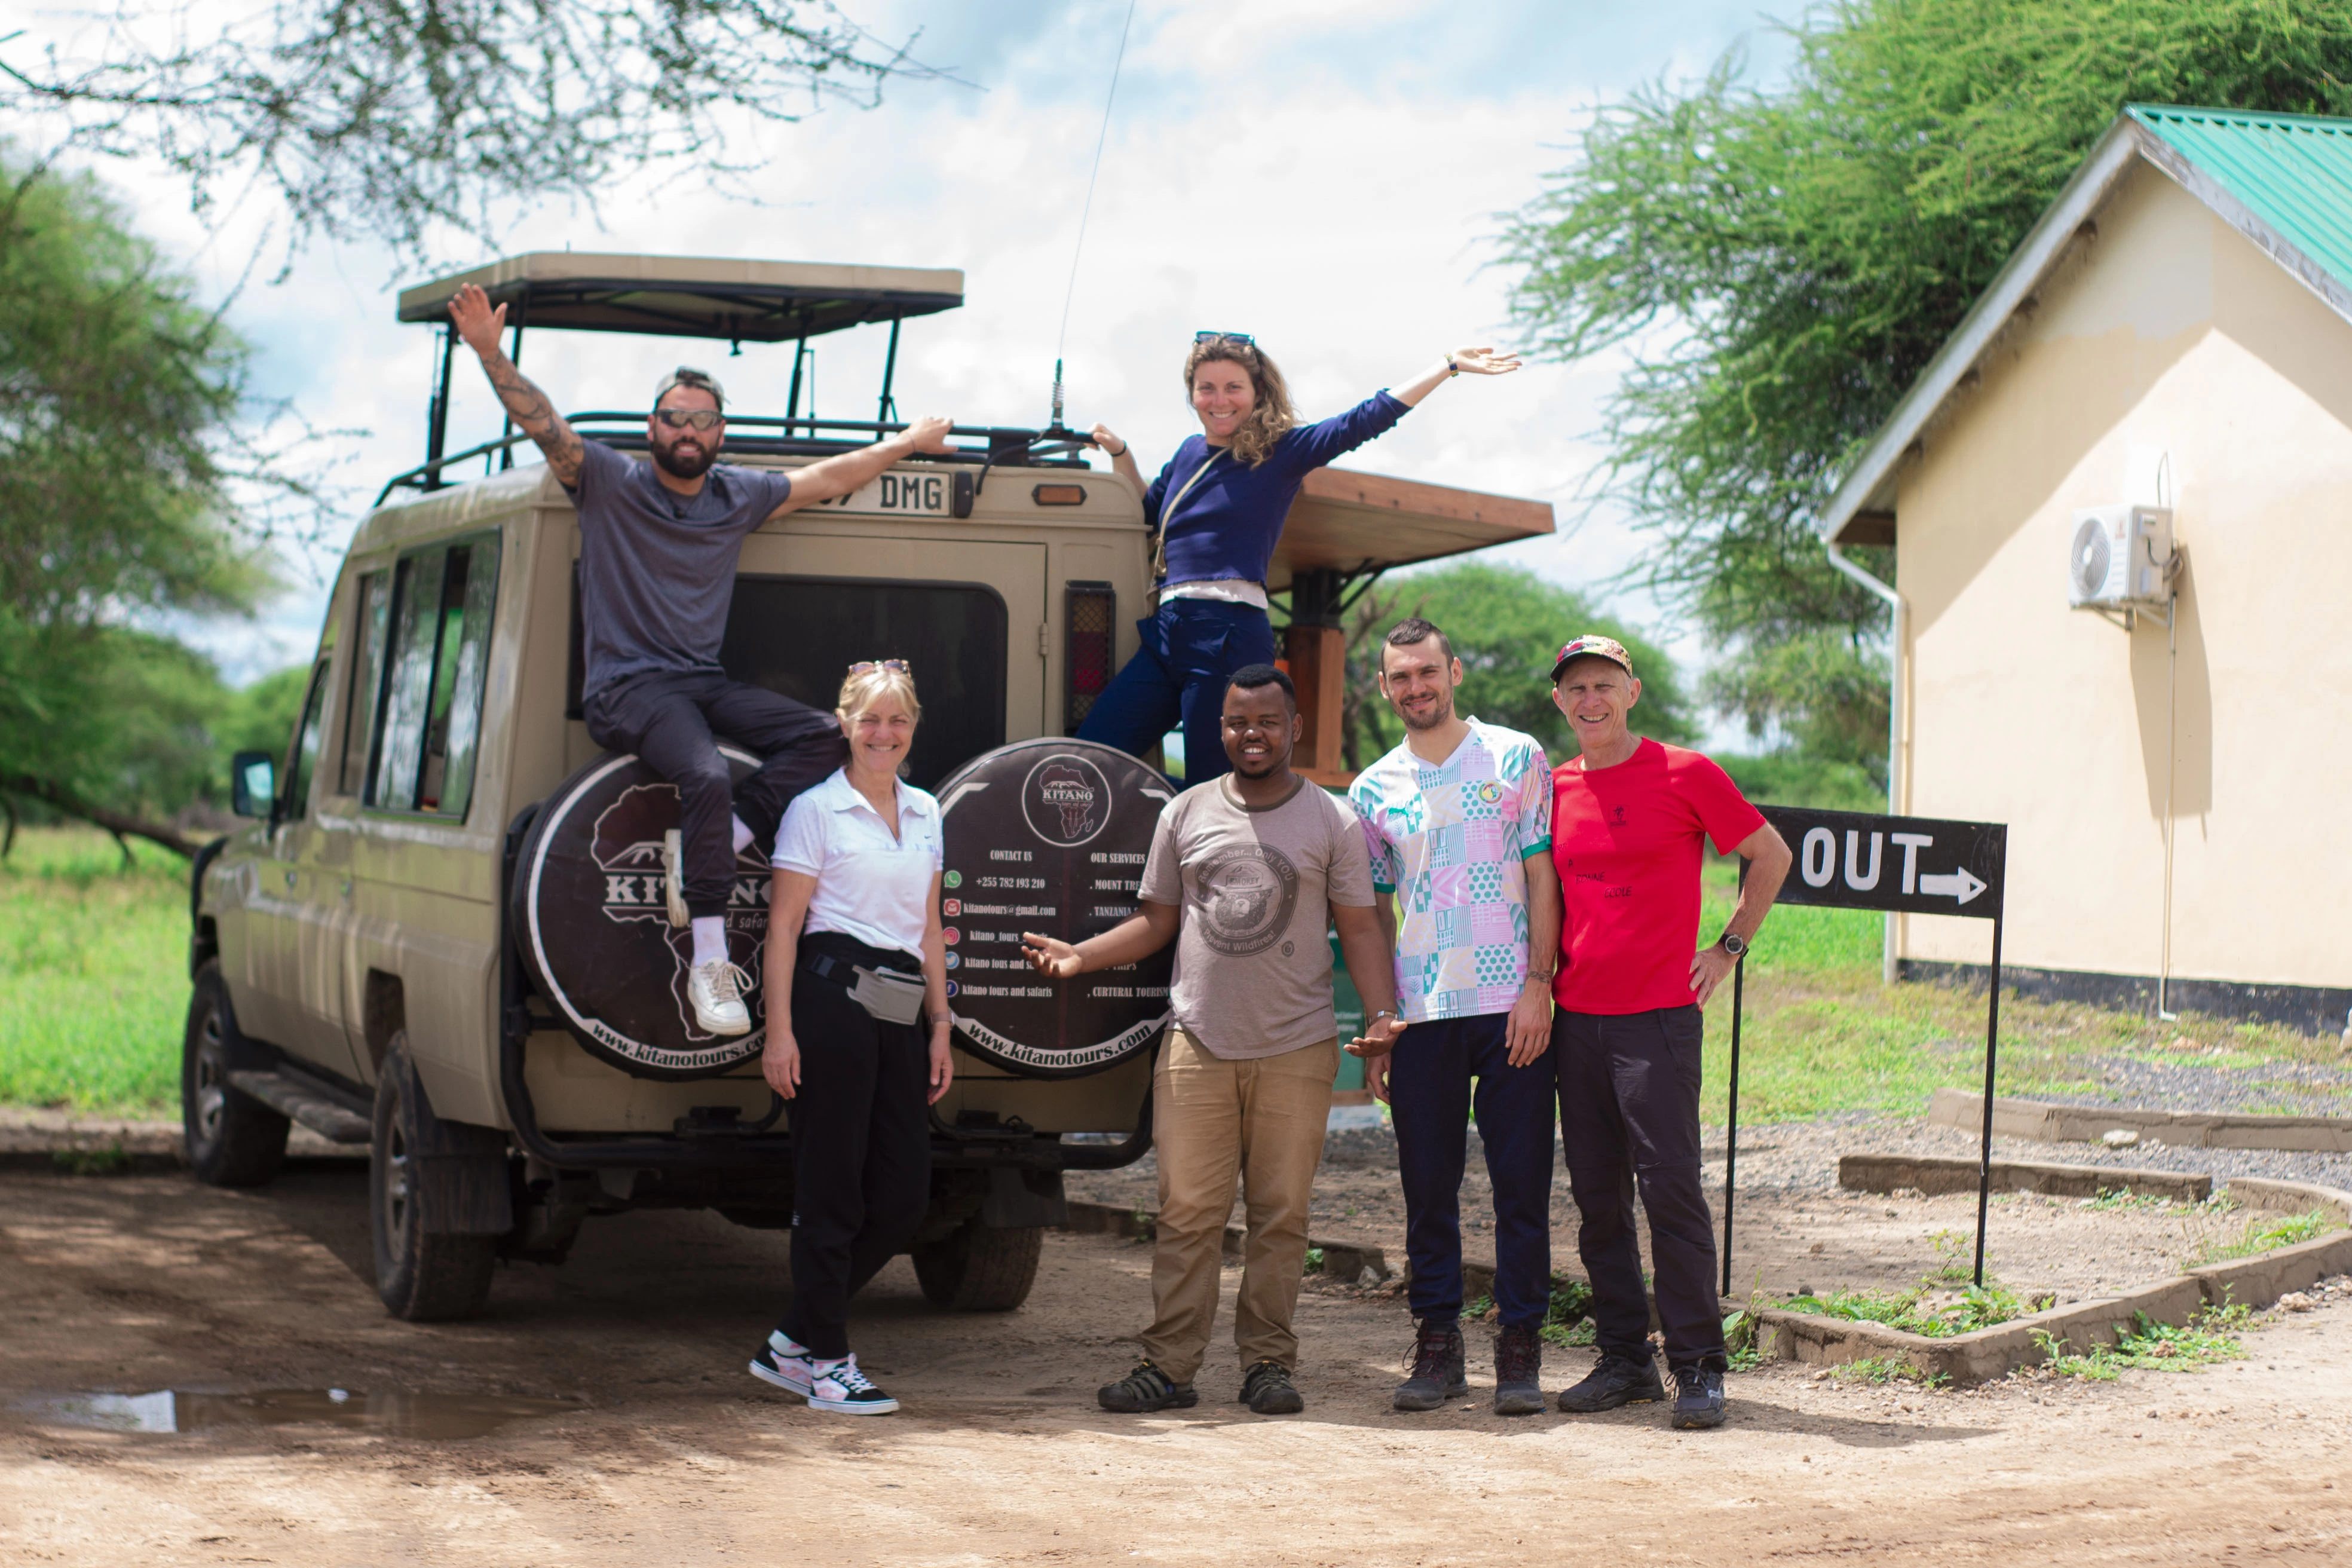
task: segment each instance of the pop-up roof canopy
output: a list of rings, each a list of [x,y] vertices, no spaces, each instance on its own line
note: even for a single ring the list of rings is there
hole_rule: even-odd
[[[963,291],[962,271],[741,259],[540,251],[509,258],[404,290],[398,297],[398,320],[404,322],[443,322],[449,300],[464,283],[479,284],[494,304],[508,304],[509,323],[544,328],[765,342],[786,342],[871,322],[892,321],[961,307]]]
[[[1307,579],[1308,597],[1320,597],[1344,584],[1381,570],[1456,555],[1492,545],[1552,533],[1555,524],[1550,503],[1328,468],[1309,473],[1288,515],[1269,571],[1268,589],[1278,593]]]

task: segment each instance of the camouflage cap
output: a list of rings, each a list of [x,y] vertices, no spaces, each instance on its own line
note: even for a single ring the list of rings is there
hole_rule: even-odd
[[[708,373],[692,367],[679,366],[666,375],[657,383],[654,396],[654,406],[658,407],[662,397],[669,391],[680,385],[709,392],[723,412],[725,395],[719,381]]]
[[[1622,643],[1604,636],[1585,633],[1560,647],[1551,672],[1551,680],[1557,685],[1572,659],[1584,657],[1598,657],[1617,664],[1630,676],[1633,675],[1630,654]]]

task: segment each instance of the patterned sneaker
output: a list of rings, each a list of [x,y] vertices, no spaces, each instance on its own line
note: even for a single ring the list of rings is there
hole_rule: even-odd
[[[689,968],[687,992],[698,1026],[713,1035],[740,1036],[750,1031],[749,1014],[740,998],[740,993],[751,984],[747,972],[722,958]]]
[[[1470,1391],[1465,1373],[1465,1351],[1458,1321],[1442,1321],[1433,1318],[1422,1321],[1415,1343],[1411,1374],[1392,1394],[1392,1407],[1399,1411],[1422,1412],[1440,1409],[1447,1398],[1464,1396]]]
[[[1540,1384],[1542,1341],[1533,1326],[1504,1327],[1498,1331],[1495,1346],[1496,1395],[1493,1409],[1497,1415],[1541,1414],[1546,1405]]]
[[[811,1394],[814,1381],[811,1366],[814,1358],[809,1351],[779,1330],[772,1331],[766,1342],[747,1367],[751,1374],[777,1387],[805,1397]]]
[[[683,895],[682,830],[670,828],[665,832],[663,859],[667,919],[673,929],[685,930],[690,924],[689,912]]]
[[[1303,1397],[1294,1384],[1290,1370],[1271,1359],[1258,1361],[1245,1371],[1239,1399],[1258,1415],[1285,1415],[1300,1413],[1304,1408]]]
[[[1148,1360],[1139,1362],[1127,1376],[1098,1390],[1098,1404],[1106,1410],[1127,1414],[1147,1413],[1169,1407],[1189,1408],[1198,1405],[1198,1394],[1192,1384],[1174,1384],[1157,1365]]]
[[[899,1403],[873,1384],[859,1369],[854,1353],[837,1361],[812,1361],[809,1364],[813,1384],[806,1399],[811,1409],[861,1415],[879,1415],[898,1411]]]

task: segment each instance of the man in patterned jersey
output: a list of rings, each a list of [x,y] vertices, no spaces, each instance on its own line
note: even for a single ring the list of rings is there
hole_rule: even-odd
[[[1465,1162],[1466,1125],[1474,1108],[1493,1188],[1497,1266],[1493,1289],[1501,1321],[1495,1350],[1497,1415],[1541,1412],[1539,1332],[1549,1298],[1549,1196],[1552,1149],[1551,996],[1562,905],[1549,849],[1551,781],[1543,749],[1530,736],[1456,715],[1454,695],[1464,672],[1442,630],[1416,616],[1390,630],[1381,649],[1381,689],[1406,727],[1405,742],[1358,775],[1349,798],[1367,838],[1382,931],[1391,938],[1403,1030],[1389,1056],[1367,1056],[1367,1085],[1391,1106],[1407,1216],[1411,1310],[1419,1324],[1412,1373],[1392,1396],[1397,1410],[1431,1410],[1468,1391],[1459,1317],[1464,1297],[1458,1196]]]

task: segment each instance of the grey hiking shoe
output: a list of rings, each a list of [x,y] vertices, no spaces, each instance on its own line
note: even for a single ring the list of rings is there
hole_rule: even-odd
[[[1654,1359],[1646,1353],[1633,1359],[1605,1352],[1586,1378],[1559,1394],[1557,1407],[1566,1413],[1597,1413],[1618,1408],[1632,1402],[1663,1402],[1666,1395]]]
[[[1294,1384],[1289,1369],[1270,1359],[1257,1362],[1249,1367],[1244,1373],[1240,1397],[1255,1413],[1262,1415],[1284,1415],[1300,1413],[1304,1408],[1303,1397]]]
[[[1400,1411],[1423,1412],[1440,1408],[1447,1398],[1464,1396],[1470,1391],[1466,1379],[1464,1338],[1457,1321],[1431,1319],[1422,1321],[1414,1347],[1412,1371],[1407,1380],[1394,1390],[1391,1406]]]
[[[1146,1413],[1170,1407],[1189,1408],[1198,1404],[1198,1394],[1192,1384],[1175,1384],[1155,1364],[1148,1360],[1141,1362],[1125,1377],[1098,1390],[1098,1403],[1105,1410],[1131,1414]]]
[[[1677,1392],[1671,1415],[1671,1426],[1677,1429],[1703,1429],[1721,1426],[1726,1421],[1726,1401],[1723,1373],[1716,1368],[1704,1365],[1675,1369],[1674,1375]]]
[[[1496,1384],[1494,1408],[1496,1415],[1518,1415],[1542,1413],[1546,1404],[1539,1382],[1542,1345],[1538,1329],[1531,1326],[1504,1327],[1498,1331],[1494,1351]]]

